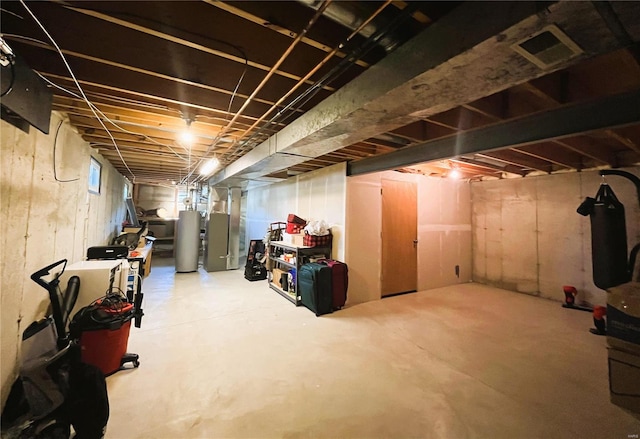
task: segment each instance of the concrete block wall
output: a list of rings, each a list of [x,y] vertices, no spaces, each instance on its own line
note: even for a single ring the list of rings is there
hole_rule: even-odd
[[[3,406],[16,376],[21,336],[27,326],[45,315],[49,302],[47,292],[29,279],[31,273],[61,259],[67,258],[70,264],[83,259],[89,246],[106,244],[119,232],[126,215],[124,189],[128,182],[101,156],[91,149],[85,141],[64,122],[57,131],[62,118],[55,112],[51,121],[50,134],[46,135],[32,128],[28,134],[1,120],[1,206],[0,213],[1,235],[1,294],[0,298],[1,320],[1,397]],[[90,156],[101,162],[101,193],[97,195],[87,192]],[[56,172],[54,177],[54,148]]]
[[[595,286],[592,279],[590,222],[588,217],[583,217],[575,212],[586,196],[594,197],[602,180],[597,171],[585,171],[577,173],[558,174],[524,178],[477,182],[471,184],[473,240],[473,279],[477,282],[560,301],[564,300],[562,285],[574,285],[579,291],[578,300],[584,300],[594,305],[606,303],[606,293]],[[609,175],[606,180],[625,207],[628,244],[629,250],[640,241],[640,208],[635,186],[626,179]],[[640,167],[623,168],[640,177]]]
[[[160,186],[140,184],[136,186],[134,201],[137,207],[147,210],[163,208],[167,210],[167,218],[177,219],[179,210],[185,208],[178,199],[177,188],[174,186]]]

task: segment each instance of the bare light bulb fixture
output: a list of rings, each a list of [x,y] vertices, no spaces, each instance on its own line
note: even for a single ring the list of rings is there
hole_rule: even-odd
[[[186,128],[182,131],[180,132],[179,136],[179,140],[182,144],[186,146],[190,146],[194,143],[195,137],[191,131],[190,126],[193,120],[189,119],[185,119],[186,124]]]
[[[205,162],[201,167],[199,172],[201,176],[207,176],[211,174],[220,164],[219,160],[215,157],[213,157]]]
[[[461,174],[459,170],[457,168],[453,168],[447,173],[448,178],[456,180],[461,178]]]

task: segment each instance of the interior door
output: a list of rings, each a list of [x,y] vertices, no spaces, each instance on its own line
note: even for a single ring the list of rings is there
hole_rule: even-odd
[[[381,260],[382,264],[381,283],[382,296],[386,296],[406,292],[415,291],[417,287],[417,188],[414,182],[387,180],[382,179],[382,251]]]

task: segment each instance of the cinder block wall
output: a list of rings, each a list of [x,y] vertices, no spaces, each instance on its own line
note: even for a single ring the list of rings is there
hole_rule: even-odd
[[[474,281],[560,301],[564,300],[562,285],[574,285],[579,291],[579,300],[585,300],[594,305],[606,303],[606,293],[593,285],[591,258],[591,235],[589,218],[576,214],[576,209],[587,196],[594,197],[602,180],[597,171],[586,171],[577,173],[558,174],[524,178],[477,182],[471,183],[473,242],[473,277]],[[615,176],[607,176],[606,180],[625,207],[628,243],[629,249],[640,241],[640,207],[635,186],[629,180]],[[623,168],[640,177],[640,167]]]
[[[32,128],[28,134],[3,121],[0,122],[1,142],[1,207],[0,212],[2,267],[0,304],[1,314],[1,398],[3,407],[17,372],[21,334],[28,325],[44,316],[49,302],[47,292],[29,279],[31,273],[65,257],[71,263],[84,259],[88,246],[106,244],[119,232],[126,215],[124,192],[127,181],[101,156],[91,149],[65,121],[57,131],[62,118],[55,112],[51,121],[50,134],[46,135]],[[88,193],[89,164],[91,155],[102,163],[101,194]],[[54,170],[54,149],[55,153],[55,175]]]

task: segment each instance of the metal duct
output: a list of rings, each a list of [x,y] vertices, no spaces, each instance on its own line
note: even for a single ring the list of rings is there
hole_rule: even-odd
[[[351,30],[355,30],[370,16],[377,6],[376,4],[368,2],[332,2],[327,8],[323,14],[327,18]],[[389,20],[381,14],[376,17],[359,32],[363,37],[368,38],[375,34],[378,30],[387,26]],[[397,38],[392,35],[387,35],[379,41],[380,46],[384,49],[386,53],[390,53],[402,43],[401,39]],[[297,0],[302,4],[317,11],[323,2],[315,0]]]

